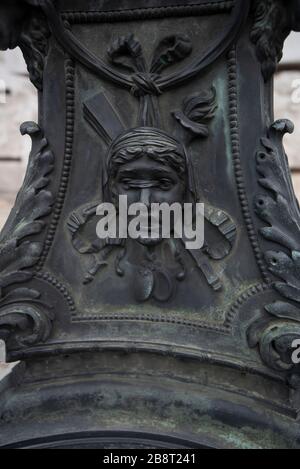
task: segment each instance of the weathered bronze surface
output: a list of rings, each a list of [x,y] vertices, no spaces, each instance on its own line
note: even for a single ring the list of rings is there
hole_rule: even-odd
[[[0,49],[22,47],[31,79],[39,91],[39,123],[23,123],[21,133],[31,136],[32,148],[27,173],[14,208],[0,236],[0,337],[6,341],[9,361],[23,360],[0,390],[0,447],[191,448],[300,448],[299,404],[299,365],[292,363],[292,342],[300,337],[300,215],[281,138],[294,127],[287,121],[273,122],[272,99],[272,76],[281,57],[283,43],[290,31],[300,29],[300,2],[295,0],[57,0],[3,1],[0,6]],[[118,196],[127,194],[129,202],[205,203],[205,244],[201,250],[187,250],[183,239],[109,239],[103,243],[96,235],[97,207],[100,202],[112,202],[118,210]]]

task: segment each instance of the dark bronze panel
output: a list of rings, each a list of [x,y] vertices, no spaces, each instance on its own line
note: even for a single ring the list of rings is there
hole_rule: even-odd
[[[6,341],[9,361],[24,360],[18,375],[23,385],[11,394],[14,382],[8,384],[0,408],[0,419],[8,429],[0,444],[17,447],[89,446],[103,447],[109,437],[112,445],[159,447],[178,444],[205,447],[298,447],[299,365],[292,362],[293,342],[300,337],[299,322],[299,212],[282,143],[284,133],[293,131],[289,121],[272,122],[272,77],[281,55],[283,43],[290,31],[298,28],[298,3],[275,0],[196,1],[164,0],[138,1],[29,0],[20,3],[3,1],[0,8],[0,48],[20,46],[27,62],[30,78],[39,91],[39,124],[24,123],[20,131],[32,138],[32,150],[25,180],[0,239],[0,337]],[[130,202],[155,202],[204,204],[205,242],[201,249],[188,249],[185,237],[162,239],[99,239],[96,233],[98,204],[109,201],[120,212],[119,196],[127,195]],[[41,435],[37,422],[42,414],[46,424]],[[42,378],[44,383],[37,398],[33,392]],[[135,415],[131,402],[140,402]],[[60,422],[53,426],[52,415]],[[31,412],[40,398],[36,412]]]

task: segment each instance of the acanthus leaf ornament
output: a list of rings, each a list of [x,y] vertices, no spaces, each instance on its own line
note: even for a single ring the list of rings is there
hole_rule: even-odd
[[[40,292],[20,285],[31,280],[34,276],[33,267],[37,264],[43,248],[43,243],[32,238],[44,231],[45,224],[43,218],[51,213],[53,202],[53,195],[47,188],[50,181],[49,176],[53,170],[54,164],[54,158],[51,152],[39,126],[31,121],[20,126],[22,135],[28,134],[32,140],[32,147],[27,170],[23,184],[10,215],[1,233],[0,240],[0,338],[14,340],[21,346],[30,344],[45,340],[50,334],[53,315],[51,308],[42,301]],[[23,330],[23,334],[19,334],[19,329]]]
[[[257,169],[259,176],[259,183],[265,189],[265,193],[258,194],[255,198],[255,209],[256,215],[269,225],[260,229],[262,237],[278,246],[278,250],[265,250],[265,260],[269,270],[274,277],[273,287],[284,299],[265,306],[265,313],[253,322],[248,331],[249,344],[253,347],[259,345],[261,355],[265,363],[272,368],[279,370],[287,370],[296,368],[292,361],[292,341],[300,338],[300,214],[299,205],[294,192],[287,159],[282,142],[284,134],[293,132],[293,124],[286,120],[279,120],[272,125],[267,138],[262,138],[261,143],[264,150],[257,152]]]
[[[36,88],[41,92],[43,88],[43,81],[44,67],[48,52],[48,44],[50,33],[47,21],[40,8],[34,8],[40,6],[41,1],[27,0],[2,0],[0,7],[0,29],[1,33],[0,40],[0,50],[13,49],[19,46],[22,51],[28,70],[30,79]]]
[[[43,342],[47,340],[51,333],[52,327],[52,323],[54,319],[54,313],[46,309],[22,303],[17,303],[12,306],[8,306],[2,312],[0,308],[0,338],[4,340],[9,340],[13,339],[14,343],[19,347],[25,347]]]
[[[50,33],[47,22],[43,14],[39,13],[33,14],[25,29],[24,28],[20,37],[19,45],[22,51],[28,70],[30,80],[39,91],[43,91],[43,80],[44,68],[48,50],[48,44]]]
[[[266,82],[271,78],[276,70],[278,64],[282,57],[283,46],[285,40],[292,30],[299,30],[299,10],[300,12],[299,0],[254,0],[252,5],[253,23],[250,35],[251,40],[255,46],[257,58],[261,64],[262,73]]]
[[[209,123],[214,117],[217,109],[216,94],[216,90],[213,86],[210,91],[206,91],[194,94],[186,98],[183,103],[183,110],[175,111],[173,114],[176,120],[189,132],[196,137],[208,137],[209,133]]]

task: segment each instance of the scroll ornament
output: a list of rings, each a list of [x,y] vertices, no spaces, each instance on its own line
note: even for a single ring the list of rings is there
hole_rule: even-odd
[[[282,299],[270,304],[266,305],[264,313],[260,315],[249,328],[248,335],[250,346],[254,347],[258,345],[263,360],[267,365],[276,370],[291,370],[293,374],[300,371],[299,366],[292,362],[294,340],[300,338],[300,214],[299,205],[293,189],[287,158],[282,144],[282,140],[285,133],[293,133],[293,124],[288,120],[279,120],[271,126],[267,137],[261,139],[262,149],[257,155],[257,170],[259,177],[259,184],[265,191],[255,197],[255,210],[258,216],[267,226],[260,229],[261,236],[278,248],[265,251],[265,260],[269,270],[274,277],[273,286]]]
[[[43,243],[35,239],[45,228],[44,218],[51,213],[53,202],[53,195],[47,188],[50,182],[49,178],[54,166],[54,158],[47,141],[43,136],[42,131],[38,125],[29,121],[21,126],[22,135],[28,134],[32,140],[32,150],[30,155],[29,162],[23,185],[18,195],[13,209],[1,233],[0,240],[0,340],[12,340],[20,347],[34,344],[45,340],[49,337],[54,317],[52,309],[43,300],[39,291],[23,285],[33,279],[34,275],[33,267],[37,264],[43,248]]]
[[[278,64],[282,57],[283,46],[285,40],[292,30],[300,31],[300,0],[253,0],[252,7],[253,23],[250,35],[251,40],[255,46],[257,58],[261,64],[262,73],[265,81],[270,80],[276,70]]]

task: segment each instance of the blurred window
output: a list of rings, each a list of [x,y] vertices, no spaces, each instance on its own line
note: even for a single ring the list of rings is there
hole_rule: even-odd
[[[16,50],[7,52],[0,52],[0,228],[4,224],[23,180],[30,150],[30,138],[20,136],[19,128],[22,122],[32,120],[37,121],[37,98],[35,89],[29,80],[25,62],[20,50]]]

